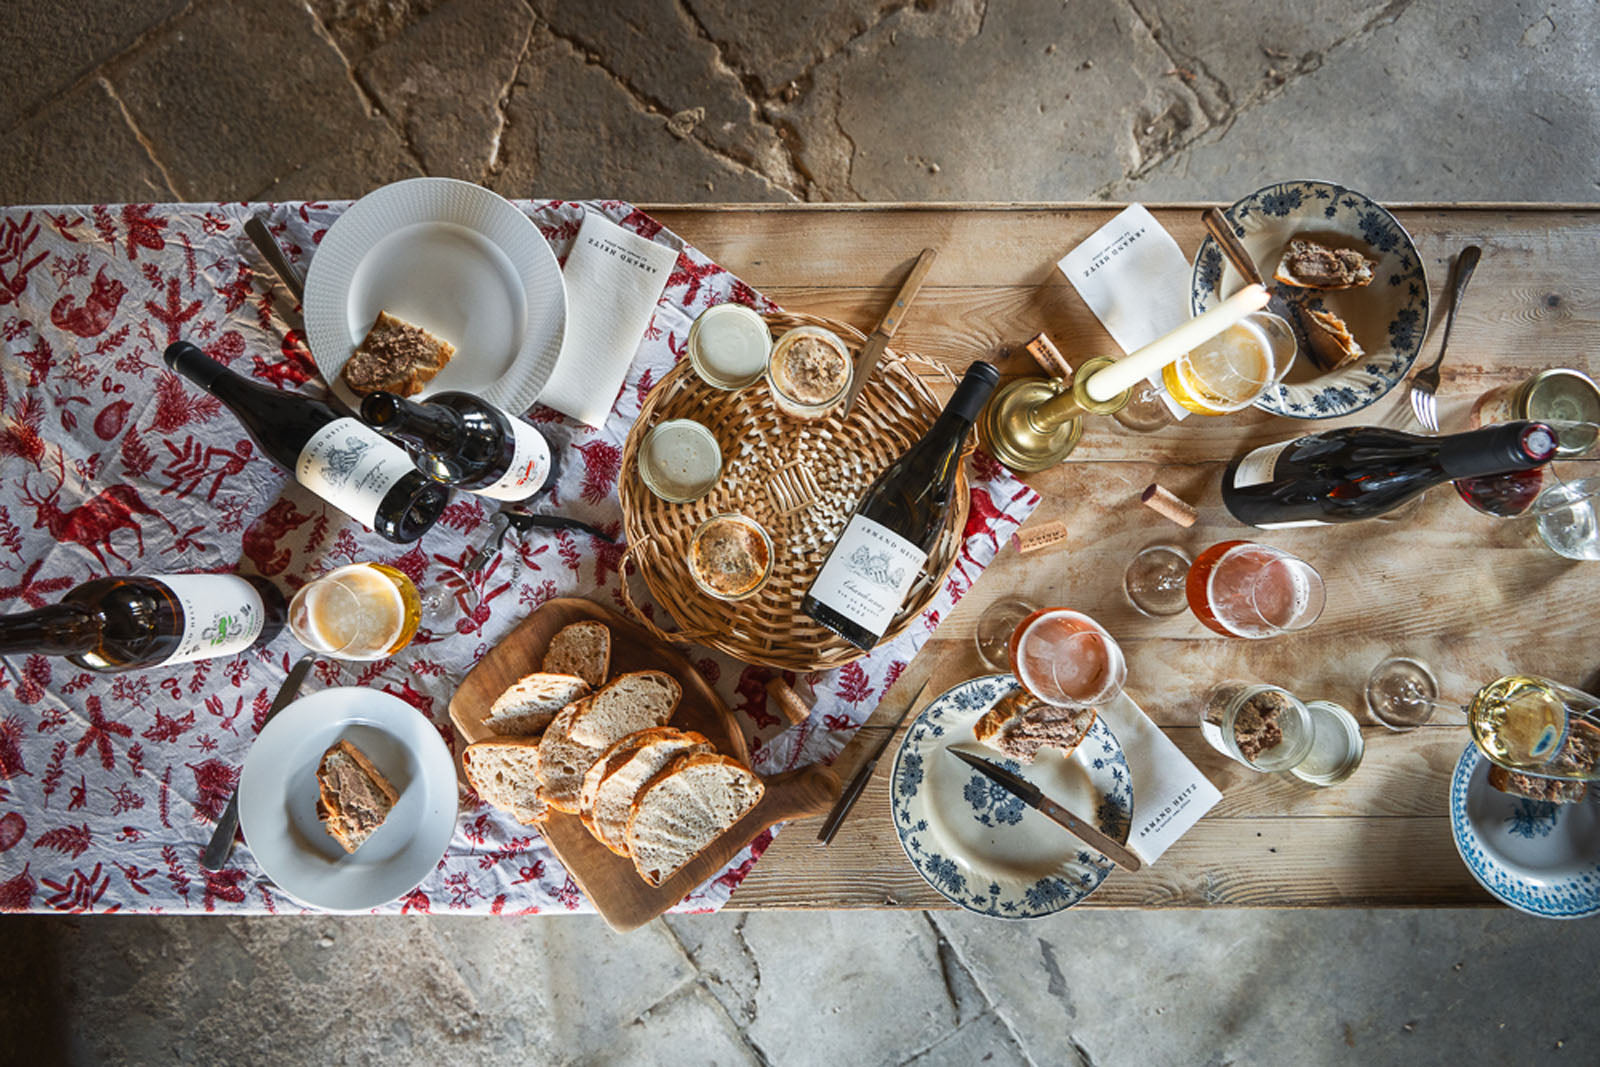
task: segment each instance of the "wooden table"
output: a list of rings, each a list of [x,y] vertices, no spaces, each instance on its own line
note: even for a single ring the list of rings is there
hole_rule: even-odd
[[[1397,735],[1372,722],[1361,693],[1369,669],[1388,654],[1411,653],[1433,665],[1445,697],[1460,698],[1512,668],[1582,685],[1599,665],[1592,633],[1600,568],[1561,560],[1540,547],[1528,522],[1480,516],[1442,488],[1402,521],[1273,533],[1267,539],[1313,562],[1327,579],[1328,603],[1322,619],[1306,633],[1259,643],[1214,637],[1188,614],[1156,621],[1137,614],[1120,591],[1123,568],[1137,548],[1163,540],[1196,551],[1227,537],[1251,536],[1222,510],[1217,486],[1224,461],[1244,449],[1328,426],[1377,422],[1412,429],[1402,387],[1357,416],[1312,425],[1255,412],[1217,419],[1195,417],[1152,435],[1131,435],[1110,419],[1093,419],[1069,462],[1028,479],[1045,497],[1031,524],[1061,518],[1072,531],[1067,549],[1025,558],[1009,547],[939,630],[836,766],[846,778],[921,682],[932,674],[931,693],[984,671],[971,640],[975,621],[989,601],[1011,594],[1088,611],[1115,634],[1128,654],[1128,690],[1224,793],[1224,800],[1155,864],[1136,874],[1117,871],[1084,906],[1444,906],[1492,904],[1457,857],[1448,823],[1447,780],[1469,736],[1462,724],[1445,722]],[[648,211],[784,306],[872,327],[918,249],[938,245],[940,257],[895,345],[960,368],[975,358],[997,359],[1010,375],[1037,374],[1019,345],[1041,329],[1051,334],[1072,362],[1119,351],[1053,263],[1119,210],[1109,206],[647,206]],[[1449,258],[1468,242],[1486,251],[1457,321],[1439,395],[1442,427],[1461,429],[1472,401],[1485,390],[1555,365],[1600,372],[1600,207],[1514,205],[1412,206],[1396,209],[1426,263],[1436,316],[1423,351],[1428,360],[1437,352]],[[854,812],[828,849],[816,844],[814,820],[783,833],[732,899],[731,908],[950,907],[905,861],[888,813],[892,745]],[[1288,777],[1257,774],[1211,750],[1196,726],[1199,700],[1213,682],[1232,676],[1281,684],[1305,699],[1332,698],[1363,720],[1365,762],[1346,783],[1320,790]],[[1137,492],[1157,477],[1201,510],[1200,523],[1184,531],[1138,505]],[[1191,256],[1203,236],[1197,205],[1177,205],[1154,213]]]

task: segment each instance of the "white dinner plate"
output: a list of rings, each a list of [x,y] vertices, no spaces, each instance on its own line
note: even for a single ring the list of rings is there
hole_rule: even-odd
[[[312,907],[341,911],[364,911],[396,899],[417,886],[436,866],[453,836],[458,800],[454,760],[439,733],[420,712],[391,694],[364,688],[336,687],[297,699],[270,721],[258,737],[243,767],[239,787],[239,815],[246,843],[267,876],[285,893]],[[318,786],[315,773],[326,749],[341,739],[350,740],[392,782],[400,798],[381,827],[353,853],[346,853],[317,819]]]
[[[417,178],[390,184],[358,200],[329,227],[314,255],[307,275],[303,305],[307,339],[319,370],[342,401],[354,408],[359,400],[344,383],[339,372],[383,310],[425,328],[455,346],[455,356],[419,395],[452,390],[472,393],[515,415],[525,412],[539,396],[559,357],[566,321],[566,297],[559,262],[536,225],[510,202],[477,184],[446,178]]]

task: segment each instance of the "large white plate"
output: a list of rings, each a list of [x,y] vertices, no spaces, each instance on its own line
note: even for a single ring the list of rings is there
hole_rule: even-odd
[[[359,400],[340,379],[340,370],[383,310],[427,329],[456,346],[456,355],[420,394],[452,390],[470,392],[516,415],[534,403],[557,363],[566,323],[566,297],[559,264],[544,237],[528,217],[505,199],[473,183],[443,178],[418,178],[390,184],[362,198],[341,215],[324,236],[309,267],[303,304],[307,339],[320,372],[343,402],[354,408]]]
[[[1047,748],[1029,766],[1003,757],[975,740],[972,726],[994,703],[1018,686],[1012,674],[996,674],[966,681],[938,697],[916,718],[898,752],[891,782],[891,807],[898,835],[910,861],[929,884],[954,903],[978,913],[1005,918],[1031,918],[1050,914],[1078,903],[1099,887],[1114,866],[1108,859],[946,751],[957,746],[997,762],[1039,786],[1049,796],[1120,842],[1127,840],[1133,803],[1131,776],[1119,742],[1101,719],[1069,757]]]
[[[381,691],[339,686],[298,699],[273,718],[260,733],[243,767],[239,788],[239,813],[246,843],[265,873],[284,892],[309,906],[340,911],[364,911],[394,900],[417,886],[437,865],[451,839],[456,819],[458,798],[454,762],[441,736],[427,719],[404,701]],[[316,770],[327,747],[345,738],[367,755],[400,793],[399,799],[382,826],[352,854],[347,854],[318,821]]]

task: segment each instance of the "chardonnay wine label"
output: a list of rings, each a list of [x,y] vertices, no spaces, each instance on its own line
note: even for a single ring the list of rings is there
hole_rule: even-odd
[[[927,561],[927,553],[886,526],[859,513],[850,520],[809,591],[809,596],[878,636],[886,632]]]
[[[1273,480],[1278,457],[1298,439],[1293,439],[1279,443],[1260,447],[1244,455],[1240,460],[1234,474],[1233,483],[1234,488],[1240,488],[1267,483]]]
[[[295,471],[296,479],[304,486],[369,527],[375,527],[379,508],[389,490],[405,476],[415,471],[415,466],[402,448],[386,440],[356,418],[340,418],[324,426],[312,435],[301,450]]]
[[[230,656],[249,648],[261,634],[265,623],[265,611],[261,595],[248,581],[235,575],[182,574],[149,576],[169,589],[182,608],[183,626],[180,641],[171,655],[151,666],[174,664],[215,657]]]
[[[521,500],[535,493],[543,487],[550,474],[551,456],[549,446],[538,430],[519,419],[507,415],[514,443],[514,452],[510,465],[504,475],[491,484],[475,490],[478,494],[495,499],[511,501]]]

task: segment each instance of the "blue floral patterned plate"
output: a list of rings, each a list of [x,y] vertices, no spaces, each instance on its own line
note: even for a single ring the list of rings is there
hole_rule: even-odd
[[[1265,392],[1255,405],[1274,414],[1303,419],[1323,419],[1349,414],[1371,405],[1400,382],[1420,351],[1429,317],[1429,293],[1423,264],[1408,233],[1388,211],[1360,193],[1328,182],[1301,180],[1266,186],[1236,203],[1224,213],[1271,287],[1291,303],[1338,314],[1366,354],[1363,359],[1332,372],[1321,372],[1302,351],[1281,384]],[[1271,279],[1288,241],[1297,236],[1355,249],[1378,261],[1371,284],[1350,290],[1316,291],[1283,286]],[[1217,243],[1208,236],[1198,249],[1192,278],[1191,307],[1197,316],[1241,288],[1244,280],[1227,264]]]
[[[1093,816],[1098,827],[1117,841],[1126,842],[1134,800],[1128,766],[1117,739],[1100,719],[1070,756],[1046,748],[1030,766],[1005,758],[974,740],[973,725],[997,700],[1018,687],[1012,674],[996,674],[960,683],[933,701],[912,724],[897,754],[892,780],[892,811],[899,838],[911,863],[933,887],[951,901],[973,912],[1005,918],[1032,918],[1054,913],[1078,903],[1099,887],[1114,866],[1109,860],[944,750],[955,744],[986,755],[1040,786],[1046,794],[1083,817]]]
[[[1511,796],[1491,787],[1486,779],[1490,763],[1470,743],[1456,765],[1451,782],[1450,805],[1453,837],[1459,854],[1477,881],[1502,902],[1519,911],[1540,917],[1569,919],[1586,917],[1600,912],[1600,803],[1592,787],[1586,800],[1574,805],[1557,805]]]

